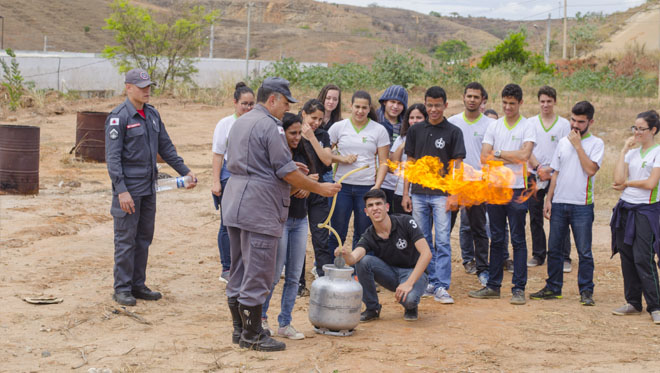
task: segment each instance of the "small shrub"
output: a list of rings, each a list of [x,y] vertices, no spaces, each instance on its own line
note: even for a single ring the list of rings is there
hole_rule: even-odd
[[[15,111],[18,107],[21,101],[21,97],[25,90],[24,83],[24,79],[20,71],[18,62],[16,60],[16,56],[12,49],[8,48],[6,52],[11,59],[9,64],[0,58],[0,63],[4,72],[3,77],[5,81],[1,84],[6,88],[9,102],[9,107],[11,111]]]

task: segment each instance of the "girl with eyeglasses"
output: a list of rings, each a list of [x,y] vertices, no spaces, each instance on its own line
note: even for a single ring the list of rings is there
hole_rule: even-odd
[[[646,299],[647,309],[655,324],[660,324],[660,287],[658,279],[658,269],[654,256],[660,254],[660,198],[658,192],[660,177],[660,147],[656,142],[654,137],[660,128],[660,119],[657,112],[652,110],[638,114],[632,129],[633,135],[627,139],[615,165],[613,189],[623,192],[619,201],[614,208],[611,221],[613,254],[619,253],[624,283],[624,294],[627,304],[613,310],[613,314],[623,316],[640,314],[642,310],[642,296]]]

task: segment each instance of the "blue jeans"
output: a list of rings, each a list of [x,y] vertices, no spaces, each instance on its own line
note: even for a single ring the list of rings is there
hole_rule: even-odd
[[[353,247],[354,249],[361,236],[367,228],[371,225],[371,221],[366,215],[364,211],[365,206],[363,196],[374,186],[367,186],[346,184],[342,184],[342,188],[337,195],[337,199],[334,212],[331,221],[331,226],[336,230],[339,235],[341,240],[345,244],[349,221],[352,213],[354,221],[353,240]],[[337,238],[331,232],[328,243],[328,250],[333,253],[338,246]]]
[[[447,196],[419,194],[412,194],[413,213],[413,217],[419,226],[431,249],[432,254],[432,258],[427,269],[430,284],[435,288],[442,287],[449,289],[451,281],[451,250],[450,237],[451,213],[446,210]],[[435,246],[433,242],[433,232],[435,237]]]
[[[223,224],[222,213],[222,207],[221,209],[221,221],[217,239],[220,256],[221,263],[223,272],[229,270],[231,266],[231,258],[229,237],[226,226]],[[228,179],[221,180],[221,187],[223,192],[224,192]]]
[[[489,204],[487,208],[490,222],[491,240],[490,251],[489,279],[487,286],[493,289],[500,289],[503,276],[503,261],[506,259],[504,254],[507,249],[505,245],[505,236],[507,220],[508,219],[509,226],[513,251],[514,272],[512,280],[513,286],[512,290],[524,290],[527,282],[527,251],[525,234],[526,216],[528,207],[527,202],[519,203],[514,201],[521,195],[523,189],[514,189],[512,200],[507,205],[499,205]]]
[[[302,270],[306,252],[308,225],[308,221],[306,217],[301,219],[292,218],[288,218],[284,226],[283,233],[278,244],[275,273],[271,290],[263,305],[262,312],[262,318],[267,318],[267,312],[272,295],[275,287],[279,281],[283,268],[286,263],[285,274],[285,281],[283,287],[281,302],[281,311],[278,317],[278,321],[280,328],[290,324],[292,318],[291,314],[296,300],[298,290],[299,280]]]
[[[413,268],[400,268],[391,266],[378,257],[370,255],[365,255],[355,266],[358,277],[358,281],[362,285],[363,293],[362,299],[365,304],[367,310],[377,310],[379,302],[376,287],[376,282],[390,291],[395,292],[397,287],[402,283],[406,281],[413,272]],[[402,299],[399,303],[406,309],[413,309],[417,307],[419,303],[427,285],[427,276],[424,272],[413,286],[412,290],[407,295],[405,301]]]
[[[579,292],[589,291],[593,293],[594,283],[593,284],[594,262],[592,252],[592,228],[594,217],[594,205],[578,205],[559,203],[552,203],[550,226],[550,234],[548,244],[548,254],[547,264],[548,278],[546,282],[548,288],[553,291],[561,293],[563,282],[563,264],[565,257],[563,241],[568,234],[569,224],[572,231],[579,258],[578,281]]]

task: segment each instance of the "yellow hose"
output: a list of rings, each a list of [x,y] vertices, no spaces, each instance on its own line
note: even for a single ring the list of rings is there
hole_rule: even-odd
[[[328,216],[326,220],[322,223],[318,224],[318,228],[325,228],[334,234],[337,240],[339,247],[343,249],[343,244],[338,234],[329,224],[329,223],[334,212],[335,206],[336,205],[337,193],[333,198],[333,199],[330,211]],[[341,184],[343,180],[353,173],[369,168],[368,164],[350,171],[341,177],[336,183]]]

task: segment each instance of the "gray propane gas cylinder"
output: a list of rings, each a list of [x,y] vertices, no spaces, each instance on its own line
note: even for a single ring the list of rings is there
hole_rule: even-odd
[[[352,278],[353,268],[349,267],[338,268],[333,264],[327,264],[322,267],[326,275],[315,280],[312,284],[310,294],[309,319],[317,333],[341,336],[347,336],[352,334],[354,329],[359,323],[363,289],[359,283]]]

